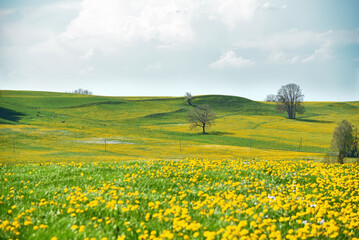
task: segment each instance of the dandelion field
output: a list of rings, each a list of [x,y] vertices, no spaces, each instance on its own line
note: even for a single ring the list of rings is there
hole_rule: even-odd
[[[225,160],[211,160],[188,159],[179,161],[151,160],[110,163],[51,163],[1,166],[0,239],[241,239],[355,239],[359,234],[359,214],[358,210],[359,194],[359,167],[356,163],[340,166],[305,161]]]
[[[227,96],[199,96],[194,98],[193,104],[209,104],[217,115],[216,123],[205,135],[189,130],[186,114],[189,107],[182,98],[115,97],[88,96],[58,93],[14,91],[0,91],[0,239],[193,239],[356,239],[359,235],[358,203],[359,199],[359,166],[355,159],[348,159],[344,165],[322,163],[329,149],[332,132],[337,122],[345,118],[359,127],[359,102],[339,102],[303,103],[308,111],[296,120],[289,120],[276,112],[272,103],[257,102],[242,98]]]
[[[306,113],[295,120],[289,120],[282,114],[277,113],[273,104],[253,101],[244,98],[228,96],[198,96],[193,99],[194,105],[209,104],[217,115],[214,126],[208,129],[209,134],[204,136],[197,130],[190,131],[186,116],[187,112],[191,107],[185,104],[184,98],[116,97],[92,96],[58,93],[19,91],[0,91],[0,161],[6,163],[24,163],[78,161],[107,161],[149,159],[170,159],[201,158],[212,159],[235,158],[263,158],[276,160],[283,159],[320,159],[329,149],[332,132],[337,122],[346,119],[355,125],[359,126],[359,102],[341,102],[305,103]]]

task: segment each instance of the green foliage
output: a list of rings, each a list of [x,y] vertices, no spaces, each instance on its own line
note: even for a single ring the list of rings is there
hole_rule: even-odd
[[[344,158],[347,157],[356,157],[358,154],[358,140],[357,130],[346,120],[342,120],[337,126],[334,130],[332,139],[331,146],[333,150],[338,152],[338,157],[337,159],[339,163],[343,164],[344,162]]]

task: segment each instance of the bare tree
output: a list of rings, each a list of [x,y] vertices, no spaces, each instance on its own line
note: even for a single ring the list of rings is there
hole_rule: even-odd
[[[185,98],[187,102],[187,104],[192,106],[192,102],[191,102],[193,98],[192,94],[190,92],[186,92],[185,97]]]
[[[304,108],[301,104],[303,100],[304,96],[302,93],[301,88],[297,85],[293,83],[292,83],[281,87],[278,91],[276,98],[277,105],[276,106],[278,111],[281,112],[287,112],[288,116],[288,119],[295,119],[296,117],[296,113],[303,114],[304,112]]]
[[[191,110],[188,114],[188,120],[191,124],[191,129],[199,127],[202,128],[202,134],[206,134],[206,130],[205,132],[206,127],[211,127],[214,122],[216,115],[216,114],[212,112],[212,111],[208,105],[200,105]]]
[[[276,95],[273,94],[269,94],[269,96],[268,94],[265,100],[267,102],[276,102]]]
[[[357,129],[353,126],[346,120],[342,120],[337,126],[334,130],[331,145],[332,150],[337,151],[338,151],[338,156],[337,161],[341,164],[345,163],[344,162],[344,158],[347,157],[358,157],[358,136]]]

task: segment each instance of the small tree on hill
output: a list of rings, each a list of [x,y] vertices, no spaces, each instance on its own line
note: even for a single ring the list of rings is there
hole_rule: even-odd
[[[296,113],[303,114],[304,112],[304,108],[301,104],[303,100],[304,96],[302,93],[301,88],[297,85],[292,83],[281,87],[278,92],[276,97],[276,101],[277,103],[276,107],[279,112],[287,112],[288,115],[288,119],[295,119],[296,117]]]
[[[206,127],[211,127],[214,122],[216,115],[216,114],[212,112],[212,111],[208,105],[200,105],[191,110],[188,114],[188,120],[191,124],[191,129],[199,127],[202,128],[202,134],[206,134],[206,130],[205,132]]]
[[[334,130],[331,145],[332,150],[337,151],[338,153],[338,157],[337,159],[338,163],[343,164],[344,162],[344,158],[347,157],[358,157],[358,136],[357,129],[350,124],[347,120],[342,120],[337,126]]]
[[[193,98],[192,94],[190,92],[186,92],[185,97],[185,98],[187,102],[187,104],[192,106],[192,102],[191,102]]]

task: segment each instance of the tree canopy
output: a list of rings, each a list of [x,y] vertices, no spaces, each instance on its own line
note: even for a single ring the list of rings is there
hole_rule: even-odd
[[[342,164],[344,163],[344,158],[347,157],[358,157],[358,138],[357,129],[353,126],[346,120],[342,120],[337,126],[334,130],[331,145],[332,150],[337,151],[338,153],[338,162]]]
[[[281,87],[278,91],[276,98],[277,103],[276,107],[279,112],[287,112],[288,116],[288,119],[295,119],[297,113],[302,114],[305,112],[304,108],[301,104],[304,98],[301,88],[297,85],[293,83],[292,83]]]
[[[206,134],[206,127],[209,127],[213,125],[216,115],[210,108],[208,105],[200,105],[198,106],[193,108],[188,114],[188,120],[191,124],[191,129],[199,127],[202,128],[202,134]]]

